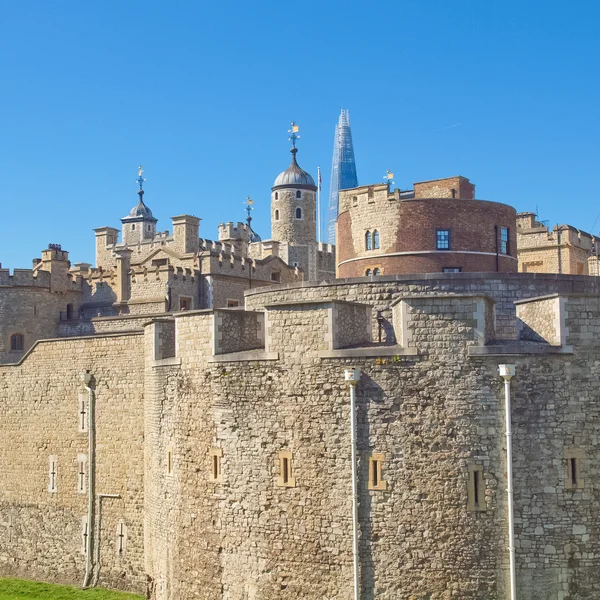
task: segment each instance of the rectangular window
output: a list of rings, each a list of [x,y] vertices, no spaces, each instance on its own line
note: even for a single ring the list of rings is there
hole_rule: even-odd
[[[192,306],[192,299],[188,297],[180,297],[180,311],[190,310]]]
[[[271,280],[278,283],[280,282],[280,272],[272,272],[271,275]]]
[[[77,457],[77,463],[78,467],[77,476],[77,489],[78,493],[86,493],[86,474],[87,456],[83,454],[79,454]]]
[[[368,490],[378,490],[385,491],[387,488],[387,483],[383,478],[382,472],[384,459],[384,454],[378,453],[373,453],[369,459],[369,469]]]
[[[443,269],[443,273],[460,273],[462,269],[461,267],[444,267]]]
[[[436,250],[450,250],[450,229],[436,229]]]
[[[284,487],[295,487],[295,478],[293,474],[292,459],[292,453],[289,451],[281,451],[279,454],[279,475],[277,479],[277,485]]]
[[[510,253],[509,236],[509,228],[505,227],[501,227],[500,232],[500,250],[501,254],[505,254],[506,255]]]
[[[483,465],[469,465],[468,468],[467,503],[467,509],[470,511],[478,512],[487,510],[485,499],[485,483],[483,475]]]
[[[583,469],[583,451],[579,449],[569,449],[565,451],[566,465],[566,470],[565,489],[576,490],[584,489],[584,481],[582,467]]]
[[[212,448],[209,450],[210,462],[210,481],[215,482],[221,482],[222,480],[221,466],[222,450],[221,448]]]
[[[227,307],[238,307],[240,303],[239,304],[239,300],[233,299],[228,299],[227,302]]]
[[[53,493],[57,492],[57,456],[49,456],[49,473],[48,492]]]

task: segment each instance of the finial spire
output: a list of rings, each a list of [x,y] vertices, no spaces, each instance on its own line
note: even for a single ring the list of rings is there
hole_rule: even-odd
[[[297,152],[296,145],[296,140],[300,138],[298,134],[299,130],[299,126],[293,121],[291,123],[291,129],[287,131],[290,135],[288,139],[292,142],[292,147],[291,152],[293,153]]]
[[[143,176],[143,172],[144,172],[142,165],[139,165],[138,170],[138,178],[135,180],[138,182],[139,186],[139,191],[143,193],[143,185],[146,180]]]

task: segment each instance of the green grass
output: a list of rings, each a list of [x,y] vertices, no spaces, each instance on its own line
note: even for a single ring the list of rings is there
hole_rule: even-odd
[[[144,598],[138,595],[112,591],[97,588],[86,590],[85,591],[74,587],[51,584],[15,579],[10,579],[0,578],[0,600],[113,600],[133,600]]]

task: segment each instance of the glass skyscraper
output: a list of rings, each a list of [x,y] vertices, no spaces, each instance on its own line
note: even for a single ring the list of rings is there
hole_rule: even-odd
[[[327,217],[327,224],[326,241],[330,244],[336,244],[335,229],[338,212],[338,198],[340,190],[356,187],[358,184],[349,115],[348,109],[342,109],[335,131],[332,169]]]

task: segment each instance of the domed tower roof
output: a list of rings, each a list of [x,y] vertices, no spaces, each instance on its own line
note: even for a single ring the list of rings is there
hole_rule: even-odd
[[[297,148],[293,147],[290,151],[292,154],[292,160],[290,166],[284,171],[279,174],[275,180],[272,190],[288,187],[295,188],[308,189],[313,191],[317,190],[314,180],[310,174],[302,169],[298,164],[296,160]]]
[[[157,219],[153,217],[152,212],[145,204],[143,200],[144,192],[143,185],[146,180],[142,177],[143,171],[143,167],[140,165],[138,169],[138,177],[136,181],[139,185],[138,195],[139,199],[137,205],[133,207],[127,216],[121,219],[122,223],[137,221],[143,221],[156,223]]]
[[[123,221],[139,220],[152,221],[157,221],[157,219],[153,217],[152,211],[145,204],[143,200],[143,191],[141,192],[139,201],[137,205],[133,207],[127,216],[121,219]]]

